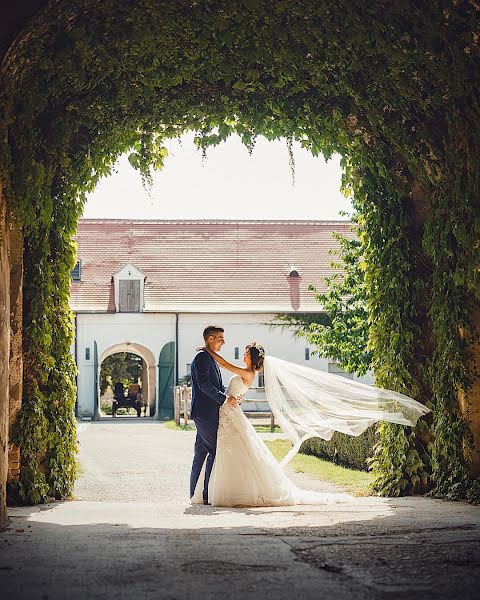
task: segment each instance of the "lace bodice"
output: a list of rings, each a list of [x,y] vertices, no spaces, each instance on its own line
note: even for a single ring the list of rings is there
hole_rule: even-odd
[[[237,396],[245,394],[247,392],[248,388],[243,382],[242,378],[238,375],[233,375],[231,378],[226,391],[226,394],[232,396]]]
[[[218,438],[223,439],[227,448],[229,444],[228,439],[233,436],[240,425],[240,416],[244,417],[241,407],[232,407],[225,401],[220,408],[220,419],[218,433]],[[248,388],[243,382],[242,378],[238,375],[233,375],[230,380],[226,390],[227,396],[233,396],[241,401]]]

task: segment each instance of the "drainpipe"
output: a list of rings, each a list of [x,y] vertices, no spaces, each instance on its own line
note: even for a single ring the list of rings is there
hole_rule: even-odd
[[[175,313],[176,320],[175,327],[175,385],[178,385],[179,359],[179,354],[178,350],[179,342],[179,314]]]

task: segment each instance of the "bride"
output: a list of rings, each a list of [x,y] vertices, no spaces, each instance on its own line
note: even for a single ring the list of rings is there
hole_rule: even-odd
[[[348,496],[340,494],[324,494],[300,489],[289,480],[282,468],[298,451],[303,441],[312,437],[319,437],[329,440],[335,431],[357,436],[374,423],[381,420],[412,426],[429,410],[421,404],[402,394],[353,381],[341,377],[265,355],[263,347],[253,342],[246,347],[243,359],[245,367],[236,366],[208,348],[201,348],[212,356],[220,366],[234,373],[226,391],[227,395],[242,398],[254,381],[256,372],[264,369],[267,398],[277,422],[294,447],[279,465],[240,407],[224,403],[220,408],[216,456],[208,487],[208,497],[212,505],[229,507],[240,506],[286,506],[300,504],[319,504],[344,501]],[[204,466],[191,502],[203,504]]]

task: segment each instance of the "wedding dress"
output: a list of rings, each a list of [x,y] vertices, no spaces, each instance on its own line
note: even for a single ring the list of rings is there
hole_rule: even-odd
[[[268,401],[276,420],[293,447],[281,463],[277,462],[239,406],[233,408],[225,402],[220,408],[216,458],[209,481],[208,496],[210,504],[220,506],[285,506],[299,504],[319,504],[344,501],[351,498],[344,494],[326,494],[299,489],[288,479],[282,468],[298,451],[304,440],[314,437],[330,440],[335,430],[356,437],[377,421],[386,421],[414,427],[420,417],[429,412],[428,408],[411,398],[400,393],[372,386],[273,357],[267,355],[264,362],[265,387]],[[239,375],[234,375],[230,380],[226,393],[236,397],[244,395],[248,389]],[[204,465],[192,499],[192,503],[203,503],[202,491],[204,486]]]
[[[358,436],[375,423],[383,421],[414,427],[419,418],[430,412],[427,407],[415,400],[401,393],[352,380],[336,375],[280,359],[269,355],[264,361],[265,390],[270,407],[282,431],[294,447],[280,463],[283,467],[299,450],[304,441],[315,436],[329,441],[335,431],[352,436]]]
[[[225,402],[220,408],[220,414],[216,456],[209,483],[208,494],[209,502],[214,506],[232,507],[239,506],[257,507],[266,506],[287,506],[299,504],[321,504],[351,500],[350,496],[343,494],[327,494],[299,489],[288,478],[281,467],[238,405],[234,408]],[[239,375],[234,375],[230,380],[225,394],[237,397],[245,394],[248,389]],[[203,505],[203,495],[205,463],[190,502]]]

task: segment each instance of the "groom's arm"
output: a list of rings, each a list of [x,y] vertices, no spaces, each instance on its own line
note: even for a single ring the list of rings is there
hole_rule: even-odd
[[[200,352],[195,359],[195,366],[197,377],[198,386],[203,393],[216,401],[220,406],[224,403],[227,397],[224,391],[215,387],[211,381],[210,376],[211,359],[206,352]]]

